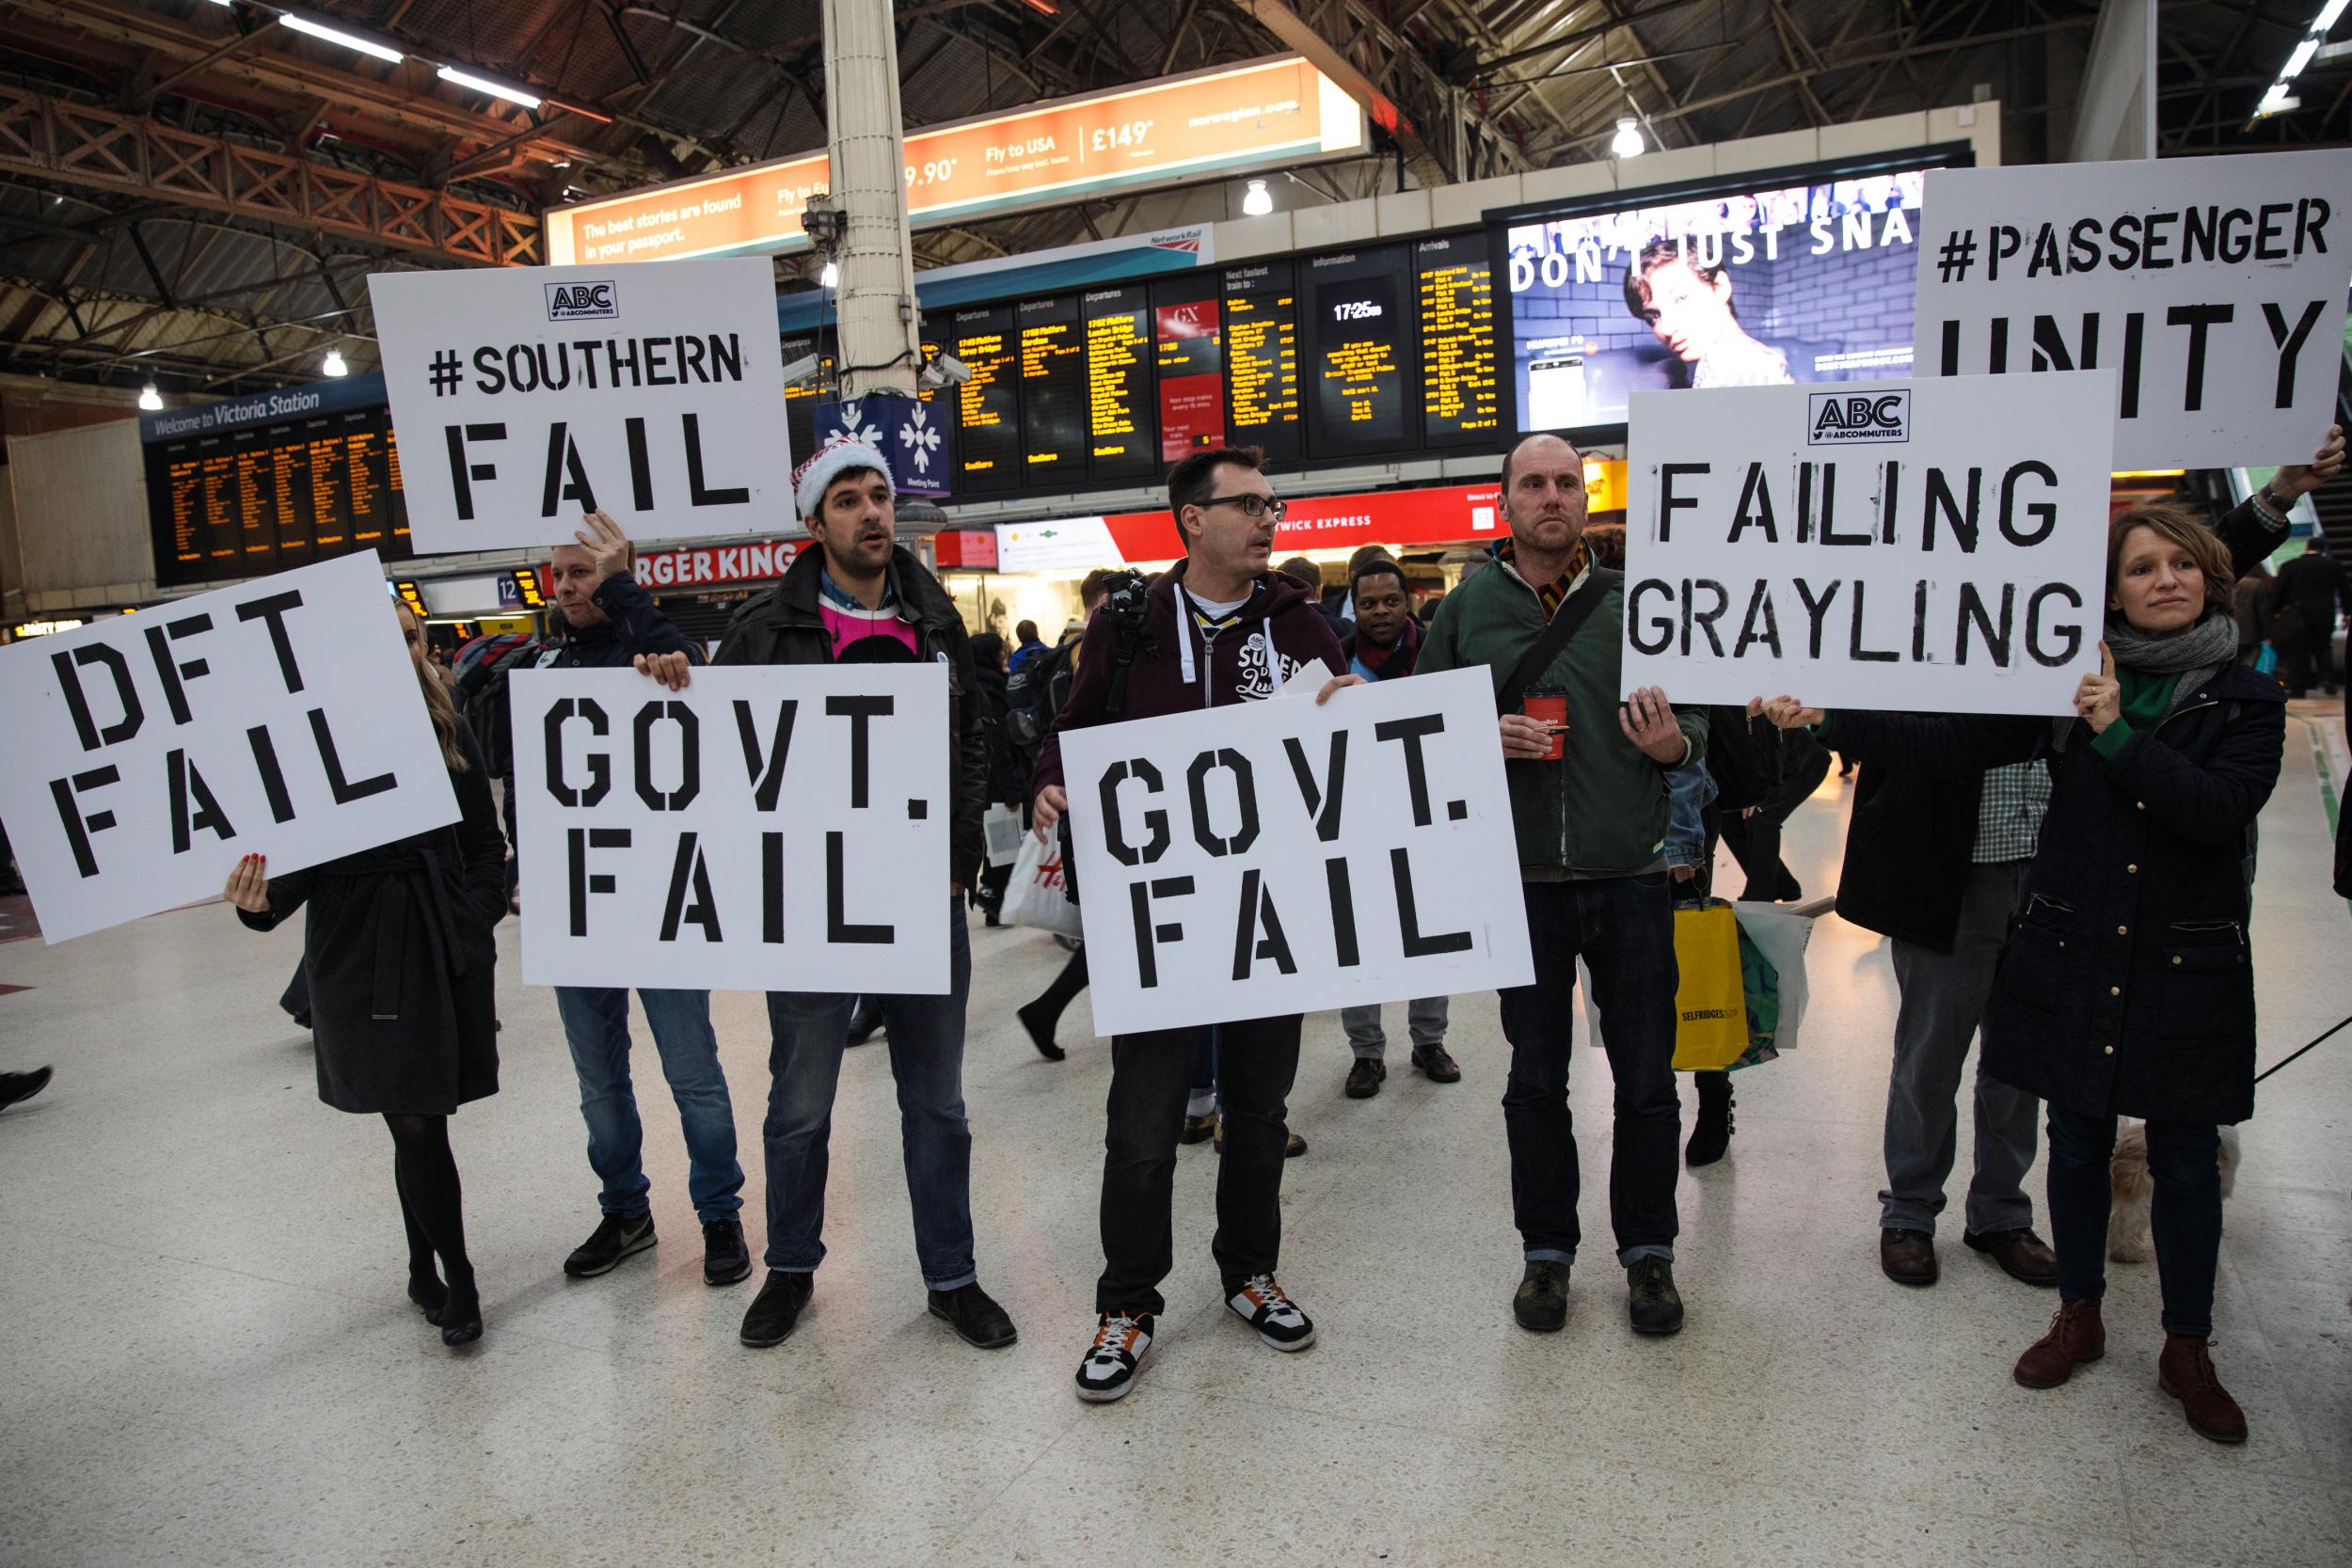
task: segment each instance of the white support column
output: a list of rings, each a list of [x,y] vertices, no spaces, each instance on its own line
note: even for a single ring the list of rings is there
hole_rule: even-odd
[[[902,124],[896,42],[890,0],[824,0],[825,62],[831,193],[844,213],[844,234],[835,259],[839,269],[836,296],[844,399],[878,391],[913,392],[919,365],[912,257],[904,186]]]

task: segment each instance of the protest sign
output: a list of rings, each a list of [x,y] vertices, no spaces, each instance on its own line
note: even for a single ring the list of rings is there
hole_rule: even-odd
[[[638,540],[786,531],[794,521],[772,271],[764,257],[677,261],[616,270],[592,267],[421,271],[371,275],[370,283],[414,547],[420,552],[540,547],[571,542],[582,513],[603,506]]]
[[[687,689],[674,693],[631,671],[520,670],[511,679],[518,849],[528,900],[521,942],[525,984],[937,994],[949,991],[949,733],[946,670],[940,664],[696,669]]]
[[[1530,983],[1533,973],[1491,682],[1484,671],[1457,671],[1342,690],[1326,705],[1297,696],[1071,731],[1061,737],[1097,1033],[1156,1030]]]
[[[2208,467],[2306,462],[2333,417],[2352,245],[2352,160],[2339,151],[2314,150],[2253,155],[1930,171],[1918,250],[1916,334],[1920,372],[1947,375],[2108,368],[2118,372],[2115,461],[2125,467]]]
[[[455,822],[456,800],[377,559],[373,553],[340,558],[0,649],[0,733],[9,736],[10,765],[0,770],[0,816],[50,942],[217,895],[244,853],[266,854],[270,875],[284,874]]]
[[[1817,705],[1976,713],[2070,713],[2078,676],[2097,668],[2110,485],[2113,371],[2043,375],[1635,393],[1630,429],[1623,689],[1657,685],[1677,704],[1736,704],[1788,692]]]

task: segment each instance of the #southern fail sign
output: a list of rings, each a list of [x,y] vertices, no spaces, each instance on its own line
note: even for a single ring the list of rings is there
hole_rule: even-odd
[[[571,541],[584,511],[605,508],[638,540],[787,531],[793,520],[772,271],[762,258],[676,261],[622,270],[590,267],[421,271],[371,275],[370,282],[415,549],[421,552],[542,547]]]
[[[1634,393],[1630,416],[1624,689],[1657,685],[1676,703],[1735,705],[1788,692],[1816,705],[1976,713],[2069,713],[2078,676],[2096,668],[2110,487],[2114,372],[2073,372],[2039,375]]]
[[[1348,689],[1320,706],[1308,694],[1073,731],[1061,737],[1096,1030],[1108,1036],[1524,984],[1534,977],[1490,678],[1469,670]]]
[[[944,665],[858,665],[695,669],[687,689],[673,693],[630,670],[517,672],[511,679],[518,854],[533,900],[521,935],[525,984],[941,994],[949,991],[949,701]]]
[[[0,770],[0,816],[50,942],[217,895],[244,853],[264,853],[275,876],[442,827],[459,817],[454,793],[375,555],[352,555],[0,649],[0,731],[9,737],[9,764]]]
[[[2333,417],[2352,254],[2352,158],[2338,150],[1932,171],[1926,178],[1917,288],[1918,364],[1944,375],[2108,368],[2117,373],[2115,462],[2125,467],[2206,467],[2306,462]]]

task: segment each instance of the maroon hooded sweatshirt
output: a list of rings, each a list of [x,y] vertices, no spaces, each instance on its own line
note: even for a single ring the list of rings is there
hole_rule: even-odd
[[[1270,698],[1295,671],[1320,659],[1336,676],[1349,668],[1341,645],[1307,588],[1283,574],[1270,571],[1258,580],[1248,600],[1234,614],[1233,624],[1210,633],[1201,628],[1189,610],[1179,615],[1178,591],[1189,562],[1181,562],[1152,580],[1148,593],[1147,629],[1130,669],[1121,720],[1140,719]],[[1059,736],[1066,732],[1104,722],[1118,651],[1118,617],[1105,611],[1095,615],[1086,630],[1070,695],[1041,745],[1032,791],[1064,784]]]

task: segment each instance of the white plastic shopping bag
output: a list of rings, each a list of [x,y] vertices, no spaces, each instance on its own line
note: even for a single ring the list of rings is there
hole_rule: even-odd
[[[1033,832],[1024,833],[1011,876],[1007,886],[1000,918],[1005,924],[1040,929],[1072,937],[1083,937],[1080,910],[1066,897],[1060,847],[1043,842]]]

